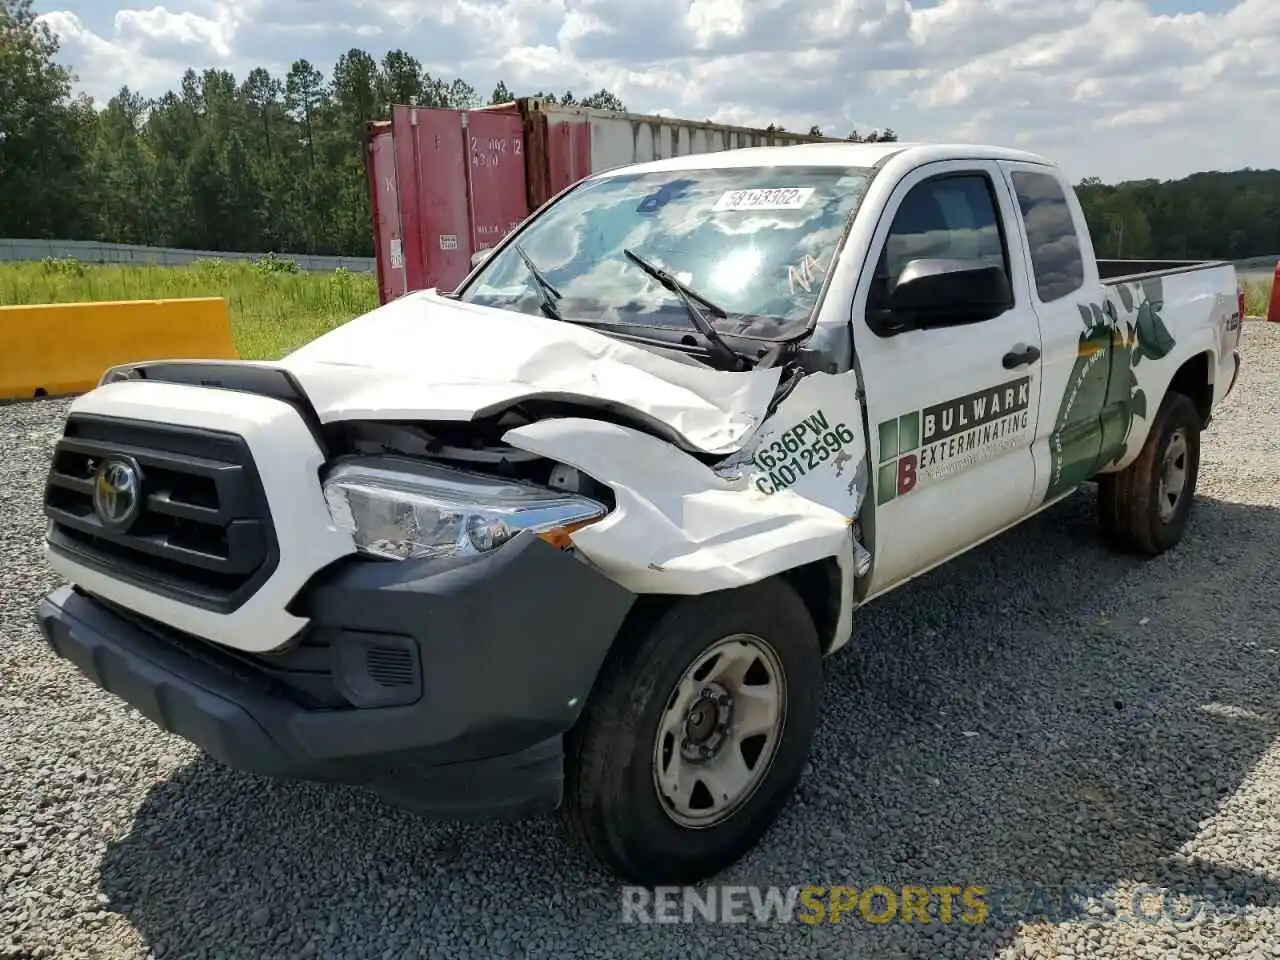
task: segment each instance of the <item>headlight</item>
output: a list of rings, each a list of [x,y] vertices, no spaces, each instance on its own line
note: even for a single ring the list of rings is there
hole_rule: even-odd
[[[519,482],[499,480],[418,461],[381,457],[338,465],[323,483],[324,496],[335,524],[351,533],[360,552],[389,559],[437,558],[479,554],[494,550],[523,530],[535,533],[558,546],[565,545],[570,532],[606,516],[607,508],[594,500]]]
[[[105,371],[98,382],[98,387],[120,381],[142,379],[141,373],[131,364],[113,366]]]

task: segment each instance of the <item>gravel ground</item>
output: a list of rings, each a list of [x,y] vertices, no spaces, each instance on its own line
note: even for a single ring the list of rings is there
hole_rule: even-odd
[[[1243,378],[1207,436],[1197,513],[1181,548],[1151,563],[1113,556],[1097,543],[1092,493],[1085,493],[873,605],[861,614],[856,648],[830,662],[825,718],[801,795],[757,852],[721,879],[726,884],[981,885],[1019,890],[983,923],[871,924],[853,911],[838,924],[623,925],[619,889],[566,848],[552,819],[522,824],[432,825],[347,789],[273,783],[227,771],[94,688],[43,648],[31,619],[37,598],[56,582],[42,564],[39,498],[48,451],[67,407],[62,401],[0,407],[0,567],[0,957],[589,956],[1086,957],[1280,957],[1280,610],[1274,566],[1280,559],[1280,327],[1248,324]],[[1092,920],[1026,907],[1029,892],[1066,884],[1108,894],[1116,916]],[[1133,922],[1132,903],[1143,894],[1150,922]]]

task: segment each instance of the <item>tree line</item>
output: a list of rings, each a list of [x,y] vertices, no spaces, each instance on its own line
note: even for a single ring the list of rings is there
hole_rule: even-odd
[[[31,0],[0,0],[0,236],[92,240],[202,249],[371,256],[373,241],[361,144],[366,121],[387,118],[390,104],[467,108],[516,99],[518,95],[501,82],[486,96],[463,79],[433,76],[410,53],[396,48],[380,58],[355,47],[339,57],[328,77],[304,58],[296,60],[283,78],[257,67],[241,79],[224,70],[186,70],[177,89],[150,99],[125,86],[101,108],[84,95],[72,95],[73,74],[57,62],[58,40],[37,20]],[[1242,258],[1280,252],[1280,171],[1203,173],[1173,182],[1146,181],[1107,185],[1093,178],[1079,187],[1099,256],[1141,258]],[[528,92],[560,103],[623,111],[627,107],[607,88],[589,94]],[[849,132],[854,141],[896,141],[895,131]]]
[[[1098,256],[1119,259],[1242,259],[1280,254],[1280,170],[1247,169],[1228,172],[1200,172],[1175,181],[1140,180],[1114,185],[1103,184],[1098,178],[1086,178],[1077,188]]]

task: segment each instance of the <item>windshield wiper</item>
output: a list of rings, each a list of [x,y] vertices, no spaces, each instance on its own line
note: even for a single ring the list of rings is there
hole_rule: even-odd
[[[693,325],[707,340],[715,353],[734,371],[743,371],[751,369],[752,363],[747,357],[735,351],[727,345],[694,301],[702,303],[712,315],[722,319],[727,317],[726,311],[687,286],[659,267],[629,249],[624,249],[623,253],[664,287],[677,295],[685,306]]]
[[[519,243],[512,243],[513,247],[526,266],[535,283],[540,299],[540,306],[543,313],[554,320],[562,321],[565,319],[556,304],[557,300],[561,299],[561,294],[550,282],[532,260]]]

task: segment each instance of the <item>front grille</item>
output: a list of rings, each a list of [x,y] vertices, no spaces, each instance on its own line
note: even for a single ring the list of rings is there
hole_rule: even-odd
[[[70,417],[56,446],[46,486],[44,510],[51,523],[48,538],[53,547],[80,562],[148,590],[204,608],[226,613],[237,608],[270,576],[278,560],[278,549],[265,494],[247,444],[239,436],[219,431],[79,414]],[[94,472],[103,459],[112,455],[131,457],[142,471],[141,511],[127,529],[117,532],[104,525],[93,507]]]
[[[374,646],[365,650],[365,665],[368,676],[377,684],[384,687],[412,687],[417,679],[417,666],[409,649],[383,646]]]

